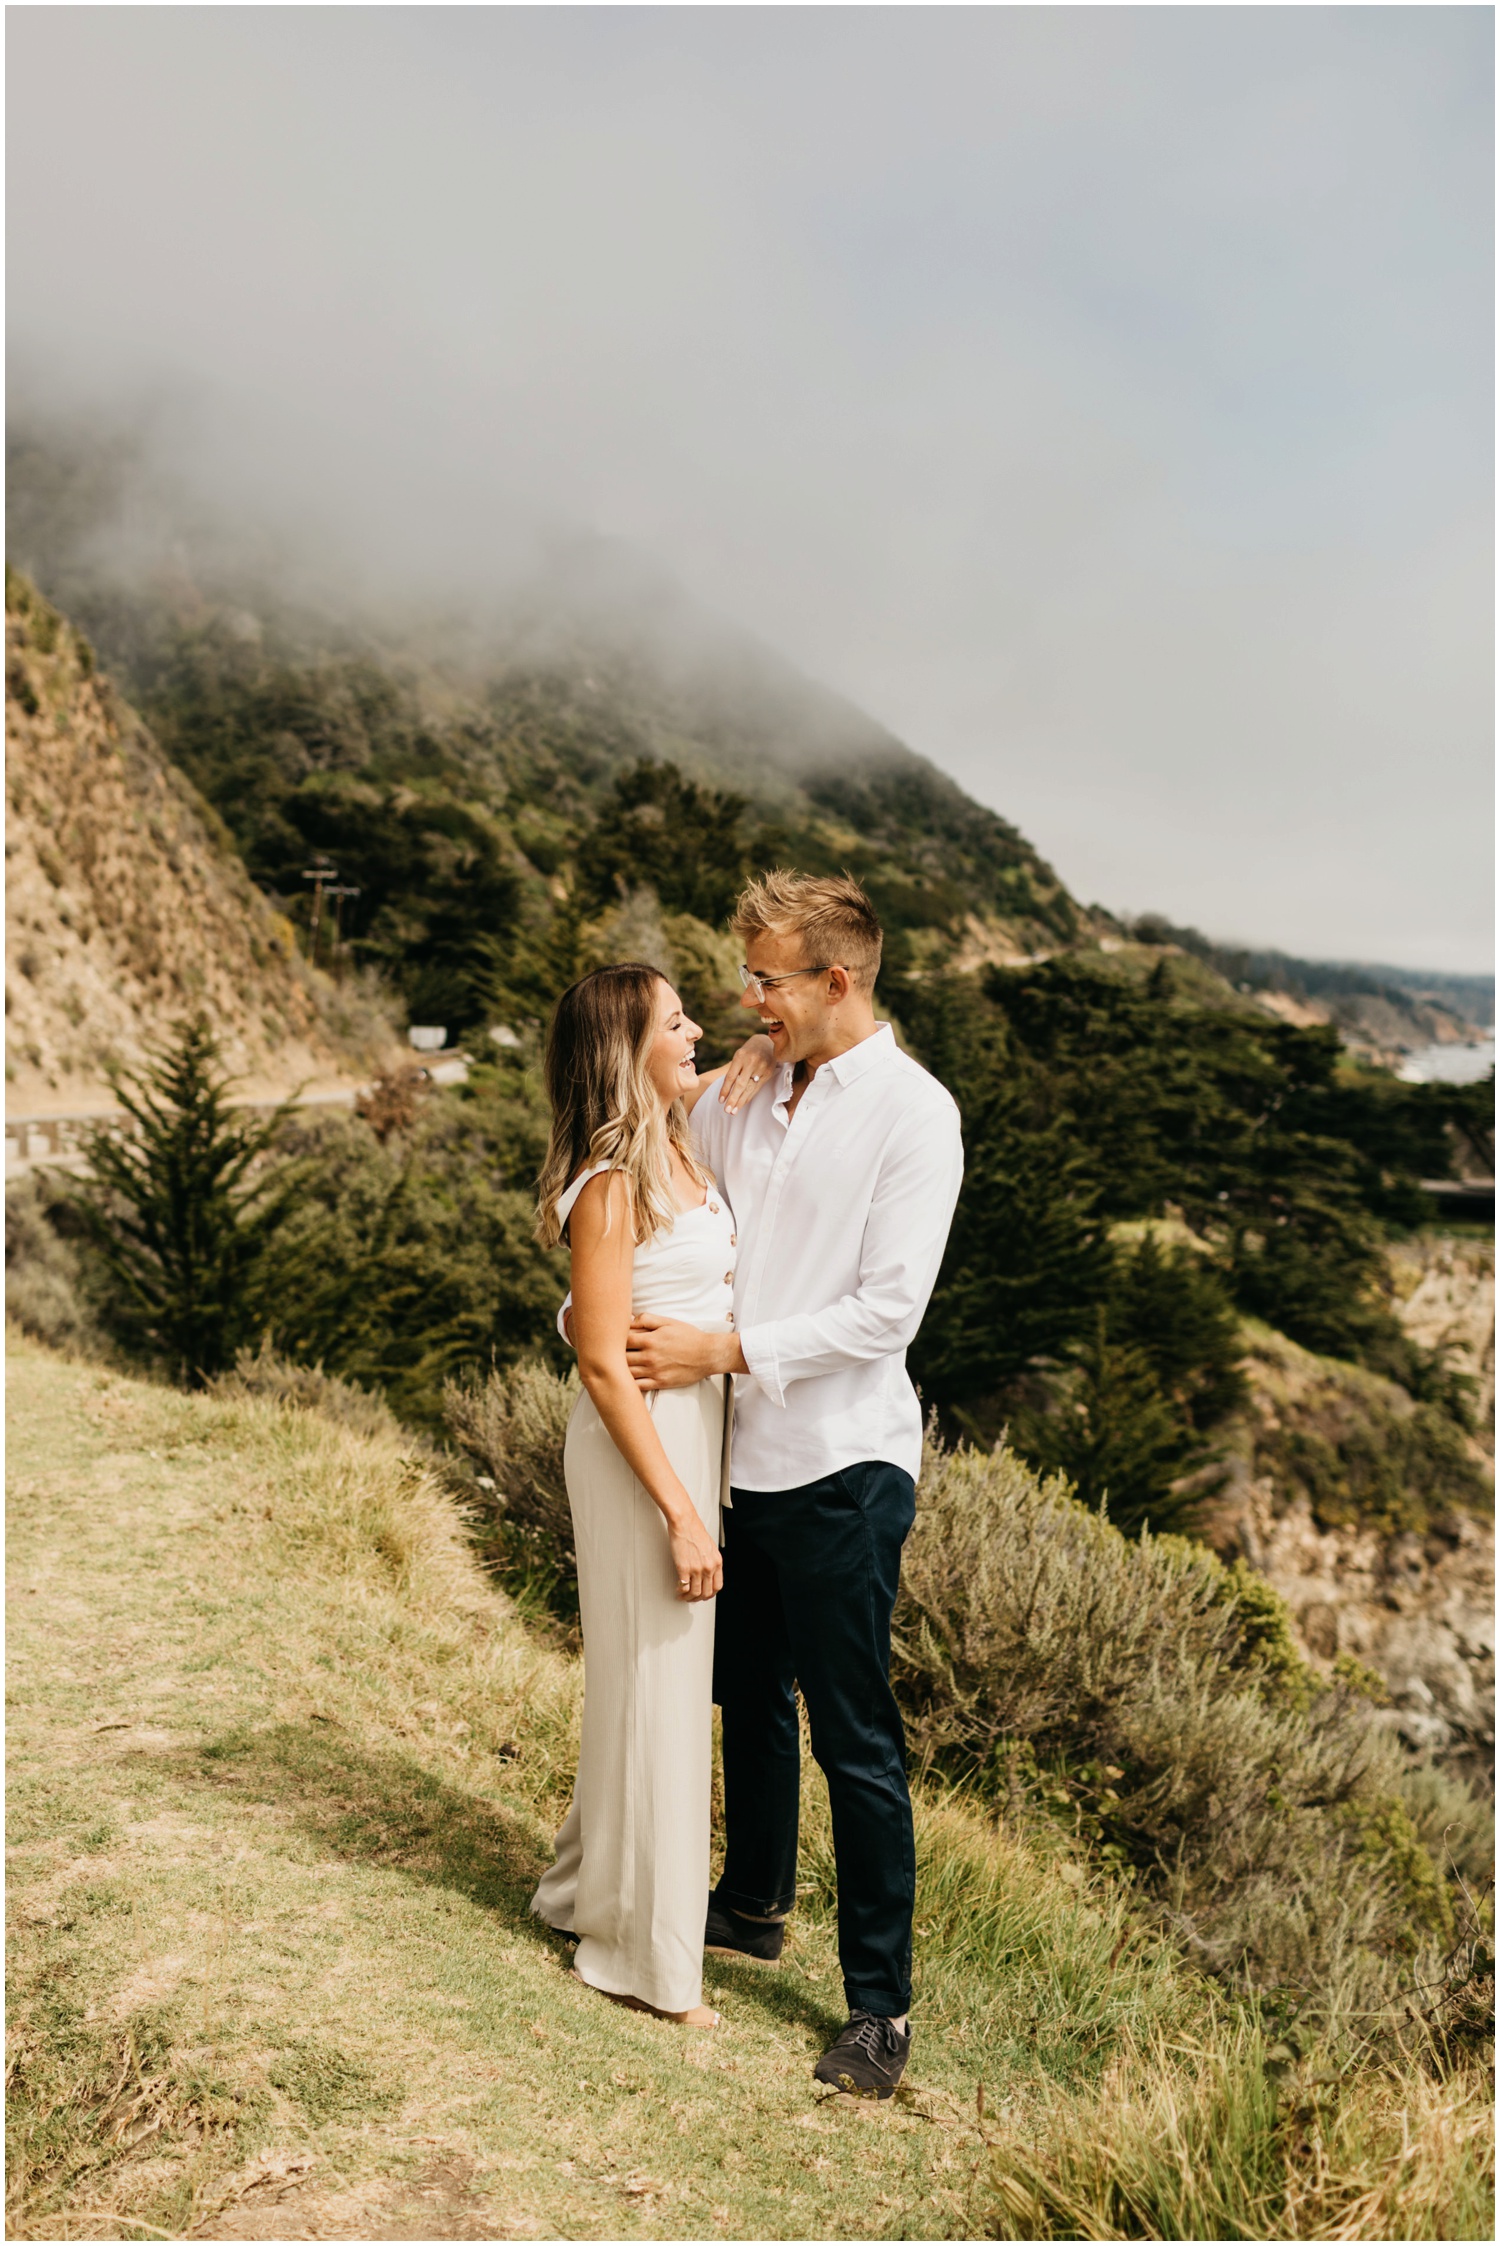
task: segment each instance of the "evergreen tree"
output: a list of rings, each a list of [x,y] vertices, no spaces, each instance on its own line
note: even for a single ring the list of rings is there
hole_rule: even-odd
[[[1245,1390],[1238,1316],[1221,1276],[1203,1256],[1183,1247],[1164,1248],[1149,1230],[1133,1248],[1118,1253],[1109,1299],[1110,1330],[1117,1342],[1138,1349],[1147,1360],[1165,1396],[1201,1431],[1211,1427],[1242,1400]]]
[[[239,1348],[255,1342],[276,1314],[279,1272],[276,1252],[305,1180],[301,1167],[267,1161],[290,1102],[263,1119],[231,1110],[217,1042],[205,1018],[186,1023],[176,1042],[139,1072],[114,1076],[114,1094],[135,1128],[118,1136],[105,1127],[93,1132],[86,1147],[91,1172],[71,1188],[68,1196],[106,1277],[104,1316],[128,1349],[160,1361],[174,1377],[192,1386],[231,1365]]]
[[[749,869],[750,858],[743,826],[746,798],[687,780],[675,764],[643,758],[618,778],[592,832],[581,842],[577,861],[581,890],[598,908],[615,903],[624,891],[649,883],[666,911],[687,913],[713,926],[728,916]]]
[[[1024,1084],[1013,1081],[998,1088],[966,1121],[966,1176],[935,1295],[912,1352],[913,1368],[928,1399],[941,1405],[968,1405],[994,1396],[1041,1358],[1055,1357],[1086,1330],[1110,1280],[1111,1252],[1095,1212],[1096,1195],[1084,1161],[1063,1125],[1038,1119]]]
[[[1187,1416],[1167,1398],[1144,1350],[1110,1340],[1107,1308],[1098,1306],[1089,1338],[1072,1349],[1073,1371],[1063,1383],[1054,1409],[1022,1411],[1013,1420],[1009,1436],[1018,1451],[1038,1467],[1065,1475],[1085,1504],[1107,1511],[1114,1524],[1129,1535],[1149,1526],[1155,1534],[1182,1527],[1195,1499],[1174,1493],[1173,1483],[1204,1462],[1207,1455]]]

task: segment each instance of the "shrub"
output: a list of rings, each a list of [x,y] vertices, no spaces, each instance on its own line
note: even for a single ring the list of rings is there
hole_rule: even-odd
[[[56,1184],[43,1173],[31,1172],[6,1187],[6,1315],[26,1332],[65,1354],[108,1359],[113,1353],[87,1285],[85,1262],[76,1241],[68,1236],[66,1207],[59,1202]]]
[[[1359,1695],[1317,1679],[1297,1657],[1270,1588],[1182,1539],[1145,1536],[1137,1545],[1074,1498],[1062,1478],[1039,1479],[1012,1450],[930,1449],[896,1617],[894,1674],[921,1762],[1048,1812],[1133,1874],[1144,1905],[1181,1936],[1204,1965],[1238,1986],[1287,1988],[1322,2012],[1344,2015],[1388,1992],[1394,1959],[1414,1955],[1431,1912],[1415,1909],[1414,1849],[1423,1845],[1408,1823],[1382,1843],[1378,1817],[1396,1791],[1399,1757]]]
[[[279,1355],[264,1341],[259,1351],[241,1350],[231,1371],[213,1377],[207,1384],[213,1394],[228,1400],[244,1397],[258,1398],[312,1413],[359,1433],[403,1437],[403,1431],[386,1402],[357,1385],[325,1371],[322,1366],[303,1365]]]
[[[1400,1797],[1430,1854],[1438,1863],[1448,1865],[1459,1878],[1480,1894],[1495,1882],[1495,1818],[1493,1797],[1481,1798],[1450,1771],[1437,1764],[1421,1763],[1404,1767],[1399,1782]]]
[[[502,1573],[531,1587],[555,1614],[570,1621],[577,1615],[576,1560],[563,1457],[568,1422],[580,1392],[576,1371],[562,1378],[538,1363],[520,1363],[504,1371],[492,1369],[487,1378],[447,1383],[443,1393],[444,1416],[451,1435],[472,1471],[473,1492],[466,1492],[482,1556]]]
[[[1492,1478],[1451,1418],[1375,1372],[1311,1354],[1279,1334],[1251,1326],[1244,1338],[1260,1408],[1248,1420],[1254,1474],[1273,1481],[1282,1503],[1303,1495],[1313,1518],[1324,1529],[1365,1524],[1387,1534],[1406,1530],[1422,1533],[1454,1514],[1493,1512]]]

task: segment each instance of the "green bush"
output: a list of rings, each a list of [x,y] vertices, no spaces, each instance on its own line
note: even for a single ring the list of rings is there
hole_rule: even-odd
[[[400,1425],[383,1398],[325,1371],[321,1365],[311,1366],[285,1359],[264,1343],[258,1351],[241,1350],[231,1371],[215,1376],[206,1384],[212,1393],[225,1398],[248,1397],[264,1399],[292,1409],[307,1411],[363,1434],[401,1434]]]
[[[894,1674],[918,1760],[1018,1805],[1040,1807],[1134,1876],[1143,1904],[1231,1985],[1294,1990],[1299,2002],[1338,2017],[1381,2000],[1430,1934],[1426,1884],[1413,1872],[1421,1835],[1371,1844],[1398,1786],[1399,1754],[1358,1693],[1320,1682],[1297,1656],[1275,1594],[1247,1571],[1230,1571],[1202,1546],[1148,1535],[1135,1544],[1073,1497],[1060,1476],[1042,1480],[1012,1451],[933,1448],[928,1455],[896,1618]]]
[[[487,1376],[448,1383],[443,1392],[446,1427],[468,1468],[469,1486],[462,1490],[483,1559],[502,1576],[570,1624],[577,1616],[576,1557],[563,1457],[568,1423],[580,1392],[576,1370],[561,1378],[544,1365],[521,1362],[504,1371],[493,1368]]]
[[[29,1172],[6,1186],[6,1316],[28,1333],[48,1345],[70,1355],[107,1359],[116,1354],[89,1289],[86,1251],[70,1233],[67,1207],[55,1176],[44,1170]]]

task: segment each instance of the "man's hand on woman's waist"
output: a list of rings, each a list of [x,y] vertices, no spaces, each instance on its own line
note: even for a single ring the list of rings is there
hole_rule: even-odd
[[[687,1323],[644,1312],[633,1317],[627,1340],[627,1365],[638,1387],[647,1391],[693,1385],[703,1379],[748,1370],[737,1333],[709,1333]]]

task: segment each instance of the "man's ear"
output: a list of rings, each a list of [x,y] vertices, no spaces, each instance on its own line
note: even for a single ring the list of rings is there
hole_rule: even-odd
[[[839,1004],[848,996],[852,988],[852,978],[848,970],[841,966],[832,966],[826,971],[829,977],[828,996],[831,1004]]]

